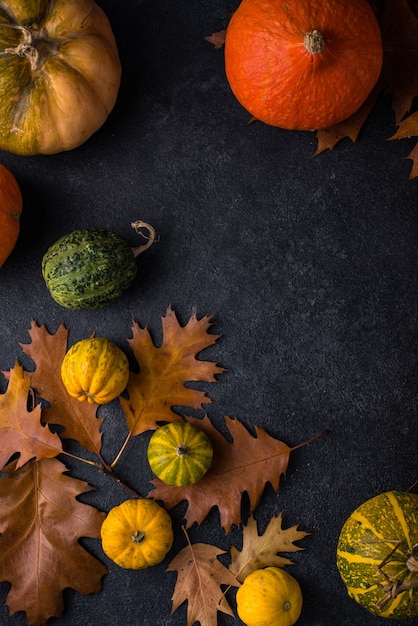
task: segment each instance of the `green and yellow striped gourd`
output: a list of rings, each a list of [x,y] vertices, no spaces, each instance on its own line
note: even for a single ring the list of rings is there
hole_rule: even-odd
[[[160,427],[152,434],[147,451],[148,461],[153,472],[158,478],[167,484],[180,487],[193,484],[203,477],[211,465],[213,456],[213,449],[212,442],[203,430],[188,422],[173,422]]]
[[[362,504],[354,511],[343,525],[337,544],[337,566],[342,579],[346,586],[349,596],[370,612],[381,617],[399,619],[418,617],[418,495],[406,492],[388,491],[371,498]]]

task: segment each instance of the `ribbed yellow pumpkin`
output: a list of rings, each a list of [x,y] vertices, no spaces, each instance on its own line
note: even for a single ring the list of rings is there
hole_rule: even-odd
[[[162,561],[172,546],[173,540],[173,534],[171,518],[167,511],[154,501],[147,499],[130,499],[111,509],[103,522],[101,529],[101,535],[103,551],[113,561],[122,568],[138,570],[156,565]]]
[[[81,401],[87,400],[89,403],[104,404],[113,400],[123,392],[127,384],[129,376],[129,364],[126,354],[107,338],[95,337],[79,341],[70,348],[64,357],[61,369],[61,375],[63,383],[69,395]]]
[[[236,597],[238,615],[246,626],[293,626],[299,618],[301,613],[303,600],[300,586],[297,580],[281,568],[275,567],[266,567],[254,571],[245,578],[243,584],[238,589]]]

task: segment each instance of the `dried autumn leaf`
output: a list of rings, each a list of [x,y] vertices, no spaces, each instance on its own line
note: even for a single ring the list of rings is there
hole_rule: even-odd
[[[129,400],[121,397],[120,402],[125,415],[131,435],[137,435],[145,431],[155,429],[159,422],[180,420],[172,410],[172,406],[184,406],[198,409],[212,401],[205,392],[185,386],[191,381],[216,382],[216,376],[225,370],[212,362],[197,359],[196,356],[202,351],[215,343],[219,336],[207,332],[212,323],[211,317],[207,316],[199,320],[194,314],[185,326],[180,325],[173,310],[169,307],[162,321],[163,338],[161,346],[155,345],[147,328],[142,328],[135,322],[132,327],[133,336],[129,343],[139,367],[139,374],[131,372],[127,388]]]
[[[221,589],[220,585],[233,586],[240,586],[235,577],[219,560],[218,556],[225,552],[211,545],[201,543],[189,544],[180,551],[168,566],[167,571],[176,571],[178,575],[172,600],[172,613],[184,602],[188,601],[187,626],[191,626],[197,621],[203,626],[217,626],[217,611],[233,616],[233,613]]]
[[[163,501],[165,506],[170,509],[183,501],[187,501],[188,505],[185,515],[187,527],[201,523],[213,507],[219,508],[221,526],[228,532],[234,524],[238,526],[241,521],[241,500],[244,493],[248,495],[251,511],[255,510],[259,503],[266,484],[270,483],[274,489],[278,490],[281,476],[285,474],[291,451],[295,449],[272,437],[259,427],[254,428],[257,436],[253,436],[241,422],[226,416],[226,423],[232,438],[231,444],[212,424],[208,416],[201,420],[189,416],[186,420],[194,423],[207,433],[212,442],[214,449],[212,466],[199,482],[185,487],[172,487],[155,478],[151,481],[155,487],[148,493],[148,497]]]
[[[102,578],[107,572],[106,567],[85,550],[79,543],[80,537],[100,538],[100,526],[105,516],[92,507],[78,501],[76,497],[88,491],[88,485],[84,482],[65,475],[66,467],[56,459],[45,459],[38,462],[30,462],[18,470],[12,463],[7,469],[8,475],[0,479],[0,580],[11,582],[11,588],[7,597],[7,604],[12,614],[19,611],[25,611],[30,626],[42,626],[51,616],[59,617],[63,611],[63,590],[69,587],[85,595],[100,591]]]
[[[0,468],[3,468],[14,454],[20,454],[16,463],[17,468],[22,467],[28,460],[56,457],[62,450],[62,445],[59,436],[51,432],[49,428],[41,424],[41,408],[38,404],[32,410],[28,410],[28,398],[30,390],[30,382],[23,374],[23,368],[16,362],[15,366],[10,370],[8,387],[5,393],[0,396],[0,436],[1,440],[0,453]]]
[[[102,438],[100,430],[103,420],[96,417],[98,405],[82,402],[70,396],[67,392],[61,380],[61,365],[67,349],[68,331],[62,323],[55,334],[50,334],[44,325],[40,326],[33,320],[29,332],[31,343],[21,345],[24,351],[34,362],[36,366],[35,371],[30,373],[31,384],[40,398],[46,399],[51,406],[44,408],[45,422],[59,424],[65,428],[62,437],[73,439],[77,441],[86,449],[96,454],[100,454]]]
[[[210,36],[206,36],[204,39],[213,45],[215,49],[223,48],[225,43],[226,29],[223,29],[223,30],[212,33]]]
[[[271,519],[263,534],[258,535],[257,523],[252,515],[249,519],[247,524],[243,529],[243,543],[242,550],[238,551],[233,545],[230,550],[231,558],[230,569],[241,583],[253,571],[268,566],[283,567],[292,564],[291,560],[278,554],[280,552],[294,552],[304,549],[294,544],[306,537],[308,533],[299,530],[296,525],[286,529],[282,528],[282,513]]]

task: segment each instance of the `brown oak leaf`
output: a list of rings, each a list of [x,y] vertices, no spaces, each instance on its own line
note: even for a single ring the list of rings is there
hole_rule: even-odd
[[[63,589],[71,588],[84,595],[100,591],[102,578],[107,572],[106,567],[85,550],[79,543],[80,537],[99,538],[104,514],[76,499],[80,495],[90,490],[87,483],[64,474],[67,468],[57,459],[44,459],[38,462],[30,462],[18,470],[13,463],[6,468],[8,475],[0,479],[0,580],[9,582],[11,586],[6,602],[11,613],[25,610],[28,623],[32,626],[41,626],[51,617],[60,617],[63,611]]]
[[[216,376],[225,370],[212,362],[196,359],[199,353],[215,343],[220,335],[207,333],[213,319],[209,315],[199,320],[193,315],[185,326],[180,325],[173,310],[169,307],[162,321],[163,338],[161,346],[155,345],[147,328],[142,328],[135,322],[132,327],[132,338],[129,343],[139,367],[139,374],[131,372],[127,387],[129,399],[121,397],[120,401],[131,435],[137,435],[145,431],[155,429],[159,422],[177,421],[181,419],[171,408],[175,406],[183,406],[198,409],[212,401],[205,392],[186,386],[190,381],[216,382]]]
[[[272,437],[263,429],[255,426],[256,436],[252,435],[244,425],[237,419],[226,417],[226,423],[232,438],[230,443],[212,424],[207,416],[202,420],[188,416],[187,421],[194,423],[207,433],[213,444],[214,452],[212,466],[201,480],[192,485],[184,487],[175,487],[167,485],[157,478],[151,481],[155,488],[150,490],[148,497],[162,501],[169,510],[184,500],[188,502],[185,518],[187,527],[201,523],[213,507],[219,508],[221,525],[228,533],[233,525],[239,526],[241,519],[241,500],[244,493],[248,495],[251,511],[255,510],[259,503],[266,484],[270,483],[274,489],[278,491],[280,478],[286,472],[291,451],[295,449]]]
[[[0,454],[0,468],[4,467],[14,454],[18,453],[17,469],[30,460],[55,457],[62,451],[62,445],[59,436],[51,432],[48,426],[43,426],[41,422],[41,405],[36,405],[32,410],[28,410],[28,398],[30,390],[30,382],[23,374],[23,367],[16,362],[15,366],[10,370],[8,387],[5,393],[0,396],[0,435],[1,439]]]
[[[180,551],[168,566],[167,571],[176,571],[178,575],[172,600],[172,613],[184,602],[188,601],[187,626],[191,626],[197,621],[203,626],[217,626],[217,611],[233,616],[233,612],[221,589],[220,585],[233,586],[240,586],[233,574],[219,561],[218,556],[225,552],[212,545],[201,543],[189,544]]]
[[[103,419],[95,417],[99,405],[79,401],[68,394],[61,380],[61,365],[67,349],[68,331],[62,323],[54,334],[49,333],[45,326],[32,321],[30,332],[31,344],[20,344],[25,352],[34,362],[36,367],[34,371],[29,373],[31,384],[37,395],[47,401],[51,405],[43,410],[45,422],[62,425],[65,429],[62,437],[76,440],[87,450],[99,455],[101,450],[102,436],[100,431]]]
[[[282,523],[282,513],[271,519],[262,535],[258,535],[257,522],[251,515],[247,524],[243,529],[243,543],[241,551],[232,546],[230,550],[231,558],[230,569],[242,584],[247,575],[256,570],[268,566],[283,567],[293,563],[290,559],[277,554],[281,552],[294,552],[304,549],[295,545],[295,541],[300,541],[310,533],[299,531],[296,525],[283,530]]]

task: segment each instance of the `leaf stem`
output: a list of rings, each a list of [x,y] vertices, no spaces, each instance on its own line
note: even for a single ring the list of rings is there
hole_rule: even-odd
[[[117,455],[113,461],[109,466],[109,467],[113,472],[113,469],[116,465],[120,459],[123,453],[129,442],[133,432],[129,432],[122,446]]]
[[[309,439],[291,448],[291,451],[293,451],[299,448],[309,444],[324,435],[327,434],[328,431],[325,430],[315,435]]]
[[[130,486],[119,478],[111,466],[107,464],[99,453],[100,462],[92,461],[79,456],[73,454],[63,450],[61,453],[77,461],[85,463],[94,467],[104,474],[112,478],[115,482],[131,492],[134,496],[138,498],[142,498],[143,496]]]

